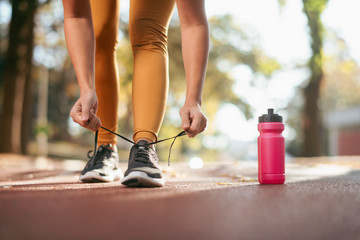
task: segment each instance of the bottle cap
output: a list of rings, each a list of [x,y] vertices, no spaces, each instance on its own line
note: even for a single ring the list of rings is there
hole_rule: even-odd
[[[263,115],[259,117],[258,121],[260,122],[258,123],[265,122],[282,122],[282,116],[278,115],[279,114],[274,114],[274,109],[268,109],[268,113],[267,114],[263,114]]]

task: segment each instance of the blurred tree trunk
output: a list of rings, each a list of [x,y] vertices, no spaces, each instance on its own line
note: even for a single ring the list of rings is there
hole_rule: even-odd
[[[3,109],[0,130],[2,136],[0,139],[0,152],[24,153],[29,135],[30,120],[29,116],[31,112],[30,108],[31,104],[31,72],[32,62],[34,27],[34,18],[37,7],[37,0],[12,0],[12,14],[9,31],[9,43],[5,58],[4,75],[4,94]]]
[[[323,35],[322,36],[323,28],[320,17],[322,12],[325,8],[328,0],[303,0],[304,12],[308,20],[308,24],[310,31],[312,55],[309,61],[309,67],[311,74],[308,85],[304,89],[303,91],[305,99],[305,104],[303,112],[303,134],[304,138],[303,140],[302,155],[308,157],[321,155],[323,153],[322,134],[322,124],[320,110],[318,106],[320,88],[323,76],[323,61],[322,57]]]

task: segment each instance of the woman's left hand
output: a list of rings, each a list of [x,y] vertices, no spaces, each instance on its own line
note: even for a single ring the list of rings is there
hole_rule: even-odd
[[[185,103],[183,107],[180,110],[180,115],[182,119],[182,127],[186,132],[189,137],[194,137],[198,134],[204,131],[207,125],[207,119],[203,113],[202,112],[199,105],[197,104],[187,104]]]

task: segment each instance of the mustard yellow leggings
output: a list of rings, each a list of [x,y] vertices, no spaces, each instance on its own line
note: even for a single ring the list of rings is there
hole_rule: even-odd
[[[129,28],[134,60],[132,99],[134,118],[134,131],[133,140],[145,139],[149,141],[156,141],[159,130],[164,116],[168,85],[168,66],[167,37],[168,27],[175,4],[175,0],[130,0],[130,9]],[[97,114],[100,118],[103,126],[117,132],[118,118],[119,82],[116,59],[116,50],[118,30],[119,14],[119,6],[120,2],[117,0],[91,0],[91,4],[96,43],[95,66],[95,84],[98,101],[98,110]],[[98,140],[99,144],[116,144],[116,136],[100,128]]]

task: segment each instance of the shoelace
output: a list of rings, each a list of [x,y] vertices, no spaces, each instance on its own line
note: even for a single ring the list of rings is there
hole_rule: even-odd
[[[149,157],[149,152],[147,151],[143,148],[139,147],[137,152],[136,153],[136,161],[139,161],[145,163],[149,162],[147,160]]]
[[[171,151],[176,139],[179,137],[186,135],[186,133],[187,132],[183,131],[181,132],[175,136],[168,138],[163,139],[153,142],[142,145],[143,146],[148,146],[159,143],[169,140],[173,139],[169,149],[168,160],[168,166],[170,166],[170,161]],[[106,128],[102,126],[101,127],[101,128],[119,137],[128,142],[132,143],[132,144],[140,146],[141,145],[139,145],[133,141],[121,135]],[[95,133],[94,152],[93,156],[95,156],[97,152],[98,133],[98,129]],[[89,157],[89,152],[88,155]],[[150,149],[152,149],[151,147]]]
[[[92,159],[89,161],[87,166],[85,167],[92,166],[90,165],[95,166],[99,164],[102,164],[102,160],[104,159],[104,155],[100,154],[101,157],[100,158],[98,157],[97,159],[96,154],[99,152],[103,152],[107,150],[105,148],[101,148],[101,150],[99,147],[100,151],[98,150],[91,156],[90,157],[90,153],[94,151],[92,150],[90,150],[87,155],[88,155],[88,158]]]

